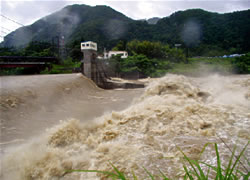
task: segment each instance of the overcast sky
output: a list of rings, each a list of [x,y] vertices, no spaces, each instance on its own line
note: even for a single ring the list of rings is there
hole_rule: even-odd
[[[85,4],[93,6],[98,5],[107,5],[131,18],[136,19],[147,19],[153,17],[163,17],[168,16],[175,12],[179,10],[183,10],[193,8],[201,8],[209,11],[222,13],[250,9],[250,0],[83,0],[79,1],[67,0],[4,0],[0,0],[0,10],[1,14],[0,19],[1,28],[0,37],[0,41],[3,40],[2,36],[4,36],[8,33],[22,26],[10,20],[13,20],[24,25],[28,25],[43,17],[61,9],[67,5],[76,4]]]

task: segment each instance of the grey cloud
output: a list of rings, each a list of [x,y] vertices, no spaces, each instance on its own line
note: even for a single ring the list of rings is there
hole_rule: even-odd
[[[238,1],[227,1],[223,0],[219,1],[212,1],[214,0],[206,1],[202,0],[198,1],[199,0],[193,1],[183,0],[181,1],[146,1],[146,3],[151,3],[152,9],[152,13],[154,13],[155,14],[150,14],[150,17],[165,17],[170,15],[174,12],[181,10],[191,9],[196,8],[200,8],[209,11],[221,13],[231,12],[235,11],[240,10],[250,9],[250,5],[249,1],[244,0]],[[145,2],[139,1],[109,1],[108,4],[115,9],[121,12],[130,17],[137,19],[143,19],[146,18],[140,15],[146,15],[148,14],[143,11],[143,8],[140,12],[139,7]]]
[[[104,33],[108,36],[109,36],[109,38],[113,40],[114,39],[118,39],[122,37],[126,33],[127,29],[126,24],[125,26],[124,22],[114,19],[107,22],[107,23],[103,29]]]
[[[1,13],[23,24],[27,25],[31,24],[35,21],[52,13],[61,9],[67,5],[74,4],[81,4],[85,2],[92,5],[97,4],[103,4],[107,5],[131,18],[136,19],[142,19],[154,17],[165,17],[170,15],[175,12],[180,10],[184,10],[194,8],[200,8],[209,11],[223,13],[236,11],[250,9],[250,5],[249,0],[194,0],[196,1],[190,0],[154,0],[156,1],[144,0],[131,1],[129,0],[106,0],[108,1],[100,0],[90,0],[92,1],[83,0],[79,1],[59,0],[49,1],[51,0],[29,1],[19,1],[1,0]],[[14,23],[2,18],[1,25],[9,29],[14,30],[20,26]],[[115,36],[121,36],[126,29],[122,29],[119,34],[115,34]],[[146,4],[146,8],[142,7]],[[2,33],[1,36],[5,36]],[[2,39],[0,37],[0,42]]]
[[[109,1],[108,0],[107,5],[122,13],[127,16],[134,18],[135,16],[135,9],[137,9],[137,4],[139,3],[135,2],[127,2],[127,3],[115,1]]]
[[[199,44],[202,33],[202,30],[200,24],[194,20],[187,20],[189,21],[185,22],[185,25],[182,31],[181,36],[182,40],[185,44],[185,45],[189,47],[193,46],[197,46],[195,45]]]
[[[220,12],[220,13],[229,12],[239,10],[250,9],[250,4],[248,0],[230,1],[212,1],[214,0],[207,1],[201,0],[191,1],[183,0],[181,1],[106,1],[105,4],[110,6],[126,15],[135,19],[142,19],[152,17],[163,17],[168,16],[174,12],[179,10],[183,10],[193,8],[201,8],[209,11]],[[70,4],[80,4],[84,1],[68,1],[64,0],[60,1],[56,0],[54,1],[2,1],[2,13],[8,15],[13,18],[24,24],[29,24],[40,18],[58,10]],[[150,12],[146,12],[145,9],[141,8],[144,2],[151,5],[152,9]]]
[[[65,1],[23,1],[11,2],[3,1],[2,4],[2,13],[11,18],[23,24],[27,25],[32,23],[36,20],[41,18],[51,13],[61,9],[70,3],[74,4],[74,2]]]
[[[188,1],[190,0],[174,1],[148,1],[115,1],[102,1],[107,5],[122,13],[131,18],[136,19],[142,19],[154,17],[165,17],[170,15],[174,12],[187,9],[194,8],[201,8],[209,11],[222,13],[248,9],[250,8],[249,0],[227,1],[223,0],[219,1],[211,0],[203,1],[205,0]],[[80,4],[85,1],[69,1],[63,0],[61,1],[57,0],[51,1],[47,0],[33,1],[5,1],[1,1],[1,12],[7,16],[23,24],[28,25],[39,19],[56,11],[61,9],[67,5],[74,4]],[[142,8],[146,4],[148,8]],[[97,0],[96,3],[101,4]],[[94,2],[91,1],[91,4],[94,4]],[[11,24],[10,23],[5,24]]]

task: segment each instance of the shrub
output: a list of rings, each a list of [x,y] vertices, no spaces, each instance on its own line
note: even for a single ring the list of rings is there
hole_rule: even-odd
[[[236,57],[234,61],[233,60],[234,67],[236,72],[242,74],[246,74],[250,73],[250,52],[240,57]]]

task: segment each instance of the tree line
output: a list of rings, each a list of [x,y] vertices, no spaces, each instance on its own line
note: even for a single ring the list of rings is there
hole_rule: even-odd
[[[126,50],[129,55],[127,59],[123,59],[119,56],[112,57],[109,61],[110,66],[112,67],[115,72],[117,76],[122,76],[133,73],[138,73],[140,77],[148,77],[146,76],[156,77],[161,76],[168,72],[173,66],[174,64],[183,63],[188,63],[188,59],[187,55],[185,51],[186,49],[182,47],[171,47],[170,45],[159,42],[143,41],[136,40],[128,41],[121,40],[111,49],[114,50],[121,51]],[[28,46],[22,49],[8,48],[0,48],[0,56],[30,56],[45,57],[52,56],[59,57],[58,51],[52,44],[45,42],[30,42]],[[234,72],[243,74],[246,73],[250,73],[250,54],[246,53],[244,56],[230,59],[230,61],[234,68]],[[80,43],[75,43],[75,47],[69,51],[68,57],[64,61],[60,61],[62,65],[64,64],[66,65],[61,68],[65,69],[66,66],[71,66],[75,68],[79,63],[83,56],[80,50]],[[51,72],[61,73],[60,68],[57,68],[57,70]]]
[[[150,24],[146,21],[140,21],[131,19],[109,7],[104,6],[92,7],[81,5],[74,5],[63,8],[64,9],[39,20],[30,26],[23,27],[7,36],[2,45],[7,46],[27,46],[28,41],[45,41],[49,42],[56,37],[64,37],[64,41],[66,48],[70,49],[71,57],[78,57],[81,55],[79,42],[92,40],[98,43],[98,47],[102,50],[105,48],[110,49],[116,45],[121,40],[129,42],[135,39],[142,41],[160,42],[164,44],[169,44],[172,48],[176,44],[181,44],[182,48],[187,48],[190,57],[197,56],[221,56],[227,54],[240,54],[250,52],[250,46],[249,42],[250,36],[250,10],[241,11],[230,13],[221,14],[209,12],[199,9],[193,9],[176,12],[169,16],[161,19],[155,24]]]

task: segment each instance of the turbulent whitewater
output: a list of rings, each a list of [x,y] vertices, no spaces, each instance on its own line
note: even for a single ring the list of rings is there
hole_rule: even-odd
[[[113,163],[120,170],[132,177],[132,171],[143,180],[146,176],[143,166],[154,174],[159,174],[159,169],[169,177],[176,178],[181,178],[184,174],[182,165],[183,161],[183,156],[177,147],[181,148],[186,155],[194,159],[200,159],[212,164],[216,163],[216,156],[212,146],[208,146],[204,153],[200,156],[201,151],[206,143],[218,143],[223,163],[231,154],[225,143],[232,149],[236,144],[239,152],[250,139],[250,76],[221,76],[217,75],[201,78],[190,78],[179,75],[167,75],[162,78],[145,80],[148,84],[141,96],[135,99],[132,105],[121,111],[113,111],[86,123],[73,119],[66,120],[48,130],[38,138],[18,147],[3,158],[2,167],[2,178],[11,180],[20,179],[27,180],[36,179],[50,180],[58,179],[67,180],[80,179],[84,180],[105,179],[103,175],[92,173],[73,173],[64,175],[65,170],[78,169],[113,170],[109,163]],[[245,157],[250,158],[250,148],[245,151]]]

